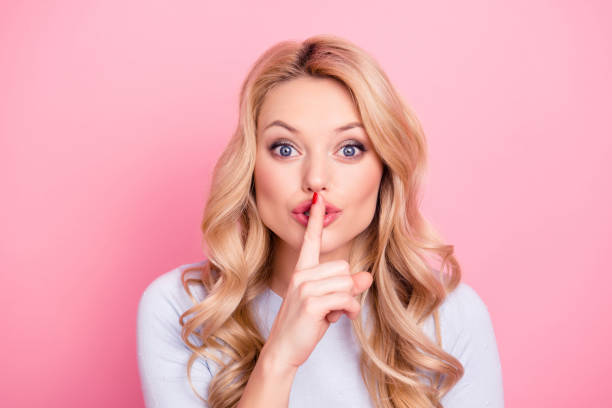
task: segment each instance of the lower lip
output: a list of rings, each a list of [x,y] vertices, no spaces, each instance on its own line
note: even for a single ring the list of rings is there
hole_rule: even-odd
[[[341,215],[341,212],[336,212],[334,213],[329,213],[324,216],[324,218],[323,227],[327,227],[330,224]],[[302,213],[292,213],[293,217],[300,223],[305,226],[307,226],[308,221],[309,217]]]

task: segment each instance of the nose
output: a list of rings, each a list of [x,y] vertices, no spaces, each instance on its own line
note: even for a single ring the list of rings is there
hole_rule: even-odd
[[[303,161],[303,190],[308,193],[323,191],[328,190],[329,176],[329,167],[324,153],[316,155],[311,155],[308,159]]]

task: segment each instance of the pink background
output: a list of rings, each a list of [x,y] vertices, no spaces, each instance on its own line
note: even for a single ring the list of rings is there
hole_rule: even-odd
[[[4,1],[0,7],[0,217],[1,233],[0,255],[2,327],[0,359],[0,399],[5,407],[143,406],[136,360],[135,328],[137,304],[144,287],[157,276],[177,266],[202,259],[199,224],[213,165],[236,125],[239,85],[257,56],[277,41],[330,32],[347,38],[372,53],[422,121],[430,144],[430,167],[423,210],[449,243],[454,244],[467,283],[476,289],[489,308],[498,340],[508,407],[567,407],[604,405],[611,361],[610,286],[611,217],[612,55],[609,1],[422,2],[284,2],[120,1],[49,2]]]

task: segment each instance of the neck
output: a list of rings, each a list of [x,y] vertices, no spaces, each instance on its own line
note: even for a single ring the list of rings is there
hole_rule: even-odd
[[[275,236],[274,239],[274,246],[271,277],[269,283],[270,288],[277,294],[284,298],[295,269],[299,254],[299,250],[290,246],[282,240]],[[319,264],[336,260],[344,260],[348,262],[350,250],[350,243],[348,243],[329,252],[321,252],[319,256]]]

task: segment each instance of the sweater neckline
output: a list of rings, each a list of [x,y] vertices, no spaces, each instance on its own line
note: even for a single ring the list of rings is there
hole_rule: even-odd
[[[270,296],[275,299],[281,303],[284,299],[283,297],[278,294],[273,290],[272,290],[270,286],[268,284],[267,288],[267,292],[268,290]]]

